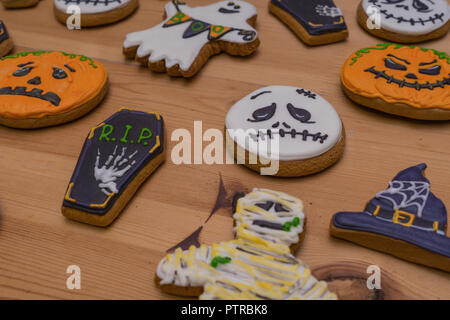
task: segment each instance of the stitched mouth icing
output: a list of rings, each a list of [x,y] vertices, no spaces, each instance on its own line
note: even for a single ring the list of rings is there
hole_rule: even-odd
[[[12,87],[4,87],[0,89],[0,95],[17,95],[24,96],[41,99],[49,102],[55,106],[59,106],[61,99],[56,93],[50,92],[50,91],[44,94],[43,95],[43,91],[44,90],[35,88],[29,91],[28,92],[26,87],[21,87],[17,86],[13,90]]]
[[[283,129],[275,130],[268,129],[266,130],[259,130],[257,134],[249,133],[250,138],[252,138],[257,143],[260,139],[264,141],[266,137],[273,139],[275,135],[279,135],[281,138],[290,137],[293,139],[299,138],[301,137],[303,141],[307,141],[308,137],[312,138],[312,141],[322,143],[328,138],[328,134],[323,134],[320,132],[312,134],[307,130],[299,131],[292,129],[288,131]]]
[[[376,70],[374,66],[373,66],[363,71],[369,72],[375,75],[375,79],[382,78],[386,79],[386,82],[390,84],[391,83],[397,84],[401,88],[406,87],[413,88],[419,91],[423,89],[427,89],[432,90],[437,87],[444,88],[445,85],[450,85],[450,77],[445,78],[441,81],[437,81],[433,83],[428,82],[424,83],[419,83],[418,81],[410,82],[403,80],[398,79],[393,76],[387,75],[385,71],[380,71]]]
[[[409,22],[412,26],[417,25],[415,24],[424,25],[430,23],[435,24],[437,20],[442,21],[440,22],[445,22],[443,18],[445,14],[446,13],[435,14],[431,16],[430,16],[426,19],[425,20],[421,18],[417,19],[409,18],[411,19],[405,19],[404,17],[396,16],[389,12],[385,9],[381,9],[382,7],[378,2],[380,1],[376,0],[370,0],[369,2],[380,9],[379,12],[384,15],[384,16],[386,20],[391,19],[393,19],[397,21],[397,23]]]

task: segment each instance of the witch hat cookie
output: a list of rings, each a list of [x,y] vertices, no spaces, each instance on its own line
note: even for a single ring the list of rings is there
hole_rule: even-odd
[[[140,186],[164,160],[164,123],[160,114],[143,112],[123,108],[96,127],[92,128],[87,137],[65,195],[62,208],[62,214],[70,219],[98,226],[107,226],[118,216]]]
[[[340,212],[335,214],[331,220],[330,229],[331,235],[357,243],[361,245],[393,255],[406,260],[450,272],[450,238],[446,236],[447,214],[445,206],[430,190],[430,181],[424,177],[423,172],[426,168],[426,164],[420,164],[399,172],[389,184],[388,189],[380,192],[367,204],[364,212]]]
[[[302,200],[284,193],[260,188],[256,188],[251,192],[241,198],[235,197],[234,232],[236,239],[209,246],[202,245],[198,248],[192,246],[184,252],[179,247],[175,252],[168,255],[159,263],[156,272],[155,282],[164,292],[184,296],[198,296],[203,300],[254,300],[265,299],[288,300],[306,299],[311,300],[334,300],[338,297],[328,290],[326,282],[317,280],[306,265],[291,254],[303,240],[305,232],[305,217]]]
[[[10,37],[3,21],[1,19],[0,21],[0,57],[2,57],[9,53],[13,48],[14,46],[13,42]]]

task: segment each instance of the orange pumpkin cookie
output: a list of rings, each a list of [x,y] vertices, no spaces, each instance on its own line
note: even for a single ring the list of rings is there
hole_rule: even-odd
[[[344,91],[350,99],[362,105],[385,112],[410,118],[426,120],[450,120],[450,58],[447,53],[415,46],[406,46],[388,43],[383,43],[376,46],[362,49],[351,55],[344,64],[341,71],[341,79]]]
[[[1,19],[0,21],[0,57],[2,57],[10,52],[13,48],[13,43],[8,33],[5,25],[3,21]]]
[[[13,56],[7,56],[1,59],[0,64],[0,124],[17,128],[37,128],[55,125],[70,121],[80,117],[98,105],[104,97],[108,88],[107,71],[100,63],[84,56],[61,52],[41,51],[19,53]]]
[[[2,3],[5,8],[24,8],[34,6],[38,4],[39,0],[2,0]]]

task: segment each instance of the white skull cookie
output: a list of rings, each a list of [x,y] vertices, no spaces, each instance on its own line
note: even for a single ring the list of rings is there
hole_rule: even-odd
[[[76,19],[72,20],[73,14],[80,13],[80,26],[97,26],[112,23],[120,20],[128,16],[136,10],[138,6],[138,0],[54,0],[54,10],[56,18],[63,24],[70,23],[77,23]]]
[[[371,33],[382,38],[397,42],[404,42],[408,43],[415,42],[419,42],[440,37],[446,34],[450,27],[450,23],[449,19],[450,13],[450,8],[446,0],[362,0],[358,15],[358,20],[361,26]],[[373,24],[373,28],[369,27]]]
[[[305,89],[286,86],[269,86],[253,92],[236,103],[229,111],[226,118],[226,130],[228,141],[228,151],[232,151],[235,159],[250,168],[263,174],[279,176],[302,176],[318,172],[328,167],[338,160],[344,148],[344,131],[340,117],[331,105],[318,94]]]
[[[221,1],[206,6],[192,7],[178,0],[173,0],[165,5],[165,20],[154,27],[148,29],[128,34],[123,45],[125,56],[146,64],[152,71],[165,72],[172,76],[191,77],[196,74],[212,55],[217,54],[223,51],[231,55],[237,55],[244,56],[249,55],[255,51],[259,45],[259,41],[256,30],[252,26],[256,21],[257,10],[252,4],[242,1]]]

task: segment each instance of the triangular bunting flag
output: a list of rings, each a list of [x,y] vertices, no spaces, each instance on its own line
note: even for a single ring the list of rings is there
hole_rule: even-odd
[[[214,40],[218,39],[227,33],[232,30],[232,28],[219,25],[212,25],[210,29],[210,31],[208,37],[209,40]]]
[[[183,34],[183,38],[189,38],[194,36],[209,29],[211,25],[205,22],[200,21],[198,20],[194,20]]]
[[[179,11],[179,12],[166,22],[163,26],[164,27],[168,27],[180,24],[191,20],[192,18],[189,16],[184,14],[183,12]]]

